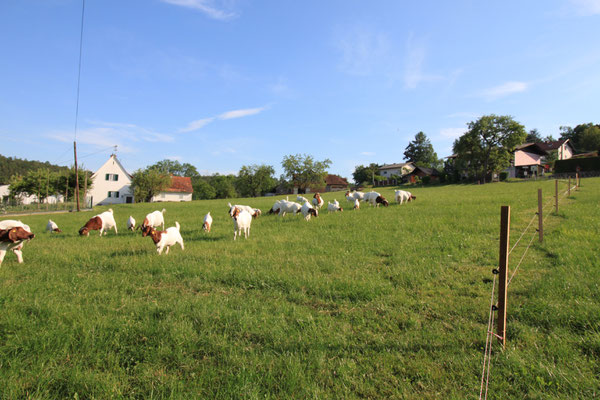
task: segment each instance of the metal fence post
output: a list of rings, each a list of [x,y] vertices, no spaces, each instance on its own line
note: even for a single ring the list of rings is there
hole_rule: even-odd
[[[501,206],[501,213],[500,238],[499,261],[499,279],[498,306],[498,313],[497,328],[503,350],[506,344],[506,321],[507,299],[507,288],[509,245],[510,219],[510,206]]]
[[[538,189],[538,223],[539,243],[543,242],[543,217],[542,196],[542,189]]]

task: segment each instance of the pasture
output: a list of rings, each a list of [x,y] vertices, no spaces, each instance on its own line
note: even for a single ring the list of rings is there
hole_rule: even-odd
[[[137,398],[298,399],[381,398],[477,398],[479,391],[493,270],[497,264],[500,205],[511,205],[511,247],[537,210],[537,188],[544,188],[544,204],[551,202],[554,181],[412,188],[417,200],[401,206],[394,204],[392,189],[378,190],[390,200],[390,207],[376,209],[364,204],[355,212],[342,193],[324,193],[325,206],[336,197],[345,212],[320,215],[307,222],[300,215],[266,216],[275,198],[221,200],[112,206],[120,234],[78,236],[78,231],[89,218],[109,207],[99,207],[92,212],[51,215],[64,233],[55,235],[44,233],[49,215],[16,218],[30,225],[37,237],[24,247],[24,264],[17,264],[14,254],[7,254],[0,271],[0,398]],[[509,288],[507,349],[503,352],[494,344],[488,398],[597,398],[600,394],[600,207],[600,178],[584,179],[582,190],[562,199],[559,212],[546,218],[544,244],[534,243]],[[174,246],[168,255],[157,256],[152,239],[125,230],[129,214],[140,223],[146,213],[165,207],[166,227],[180,223],[186,251]],[[253,221],[249,239],[233,241],[233,224],[227,213],[229,202],[262,208],[263,216]],[[215,222],[209,235],[201,230],[203,216],[210,210]],[[519,246],[511,256],[510,265],[516,264],[525,246]]]

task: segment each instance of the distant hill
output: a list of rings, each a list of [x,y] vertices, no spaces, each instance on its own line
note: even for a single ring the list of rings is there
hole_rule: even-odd
[[[68,167],[54,165],[47,162],[33,161],[25,160],[13,157],[7,157],[0,155],[0,185],[5,184],[9,184],[10,178],[15,174],[25,175],[28,171],[42,168],[57,172],[64,171],[69,171]]]

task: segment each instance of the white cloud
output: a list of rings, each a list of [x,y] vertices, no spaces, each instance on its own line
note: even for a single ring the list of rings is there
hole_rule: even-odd
[[[245,109],[235,110],[226,112],[219,115],[218,118],[222,120],[226,120],[244,117],[258,114],[266,109],[266,107],[258,107],[260,108]]]
[[[211,118],[207,118],[194,121],[190,122],[187,127],[180,129],[179,132],[189,132],[197,130],[203,127],[214,120],[216,118],[212,117]]]
[[[489,101],[517,93],[524,92],[530,88],[530,84],[526,82],[514,81],[510,81],[498,86],[487,89],[482,91],[480,95]]]
[[[85,121],[90,126],[78,130],[77,135],[77,143],[86,144],[96,148],[107,148],[113,146],[118,146],[118,152],[131,153],[136,151],[135,143],[142,142],[171,142],[175,139],[168,135],[156,132],[133,124],[98,121]],[[62,142],[68,143],[73,141],[73,131],[53,131],[44,135],[47,137]]]
[[[225,20],[230,19],[237,16],[236,12],[230,11],[225,11],[221,9],[217,6],[213,5],[214,1],[210,0],[160,0],[165,3],[180,6],[197,10],[202,12],[209,17],[214,19],[221,20]],[[221,3],[222,8],[225,8],[226,4],[222,2]]]
[[[456,139],[463,135],[467,130],[465,129],[467,128],[445,128],[440,130],[440,136],[447,139]]]
[[[569,0],[575,7],[578,14],[582,16],[591,16],[600,14],[600,0]]]

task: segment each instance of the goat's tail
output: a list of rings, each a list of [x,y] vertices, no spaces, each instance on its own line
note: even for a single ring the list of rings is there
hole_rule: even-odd
[[[180,230],[180,225],[176,220],[175,224],[178,231]]]
[[[161,212],[163,215],[166,211],[166,209],[163,208]]]

